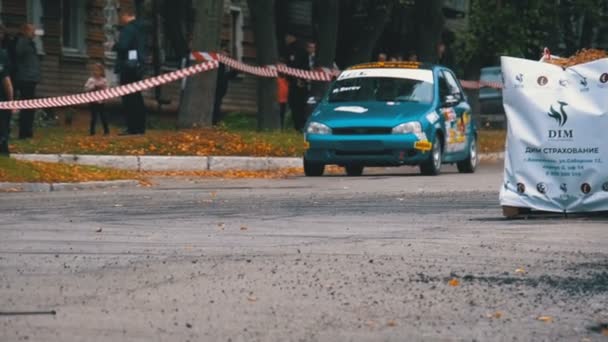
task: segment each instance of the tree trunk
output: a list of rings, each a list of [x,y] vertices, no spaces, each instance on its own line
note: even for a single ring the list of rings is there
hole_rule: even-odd
[[[178,127],[182,128],[205,127],[211,126],[217,79],[217,70],[202,73],[188,79],[180,106],[178,121]],[[223,10],[223,0],[195,0],[193,3],[196,15],[193,29],[192,50],[197,51],[218,51],[220,46],[220,35],[222,26]]]
[[[322,10],[319,11],[318,24],[318,30],[319,50],[317,60],[319,66],[328,68],[333,67],[336,55],[336,48],[338,36],[339,16],[339,0],[317,0],[317,6],[322,6]]]
[[[357,32],[358,39],[354,42],[350,56],[347,59],[347,66],[370,61],[372,57],[373,50],[378,40],[382,34],[390,18],[390,14],[394,6],[393,2],[387,2],[371,3],[369,16],[367,17],[367,21],[362,28],[361,32]]]
[[[256,45],[256,56],[257,64],[261,66],[270,65],[275,65],[278,61],[278,50],[276,34],[275,13],[275,0],[248,0],[248,2],[253,24],[253,28]],[[280,125],[279,106],[277,100],[277,81],[273,78],[269,78],[259,77],[257,89],[257,106],[258,130],[267,130],[280,129]]]
[[[418,40],[417,54],[420,61],[425,62],[437,63],[439,59],[438,52],[438,45],[440,42],[444,24],[444,20],[442,11],[443,5],[443,0],[416,0],[415,5],[416,29]]]
[[[336,52],[338,36],[339,16],[339,0],[317,0],[316,5],[322,10],[318,11],[319,15],[317,21],[318,52],[316,61],[319,67],[333,68],[336,57]],[[311,96],[321,98],[329,86],[329,82],[314,82]]]

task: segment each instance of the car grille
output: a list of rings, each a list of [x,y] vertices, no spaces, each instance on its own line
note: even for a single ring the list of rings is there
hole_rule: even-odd
[[[335,135],[383,135],[392,133],[392,128],[376,127],[352,127],[348,128],[333,128],[331,132]]]
[[[388,150],[368,151],[358,150],[348,151],[340,150],[336,150],[335,152],[336,156],[369,156],[388,155],[392,155],[394,151]]]

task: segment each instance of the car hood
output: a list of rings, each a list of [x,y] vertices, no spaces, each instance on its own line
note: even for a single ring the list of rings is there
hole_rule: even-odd
[[[315,121],[323,123],[332,128],[355,127],[393,127],[404,122],[416,120],[431,110],[432,105],[407,102],[342,102],[338,103],[321,103],[314,112],[311,121]]]

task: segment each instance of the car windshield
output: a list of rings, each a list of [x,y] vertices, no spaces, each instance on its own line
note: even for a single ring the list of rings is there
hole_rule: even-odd
[[[403,78],[379,77],[362,77],[358,78],[350,78],[337,81],[329,91],[328,100],[330,103],[335,102],[367,102],[371,101],[382,102],[413,102],[426,104],[430,104],[433,99],[433,84],[425,81]]]

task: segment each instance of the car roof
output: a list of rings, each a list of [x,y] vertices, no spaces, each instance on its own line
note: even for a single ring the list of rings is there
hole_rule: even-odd
[[[432,70],[438,66],[429,63],[425,63],[409,61],[388,61],[384,62],[373,62],[358,64],[350,67],[346,70],[371,69],[421,69]]]

